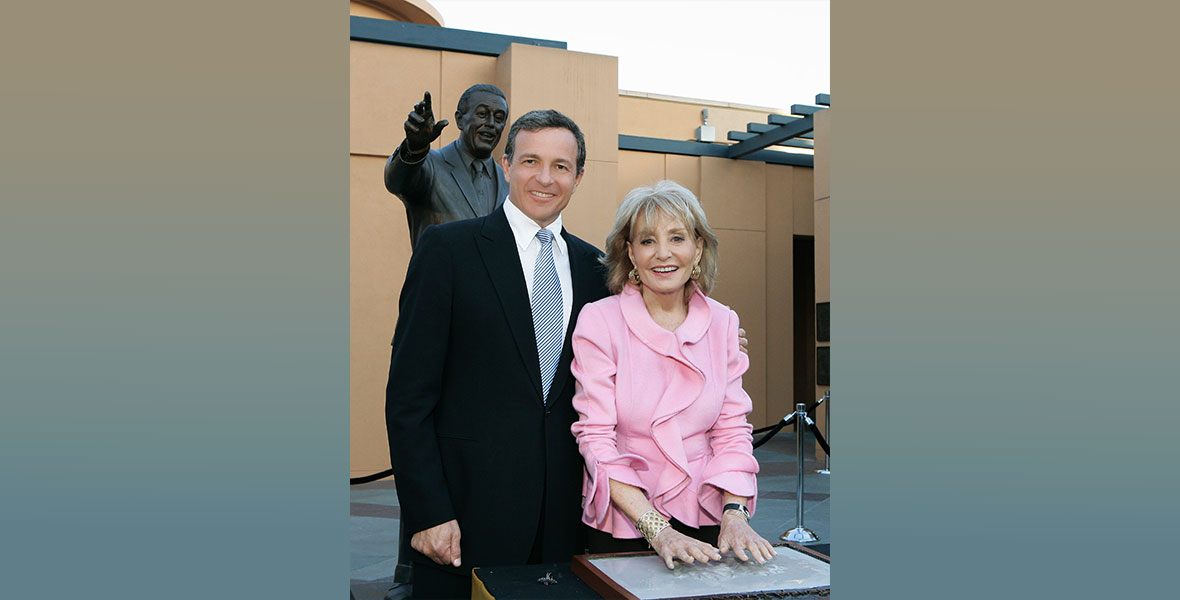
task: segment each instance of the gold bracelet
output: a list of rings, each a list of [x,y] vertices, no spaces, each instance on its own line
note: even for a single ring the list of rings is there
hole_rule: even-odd
[[[660,513],[653,509],[644,513],[636,522],[636,526],[650,546],[657,535],[664,529],[670,526],[669,521],[664,518]]]

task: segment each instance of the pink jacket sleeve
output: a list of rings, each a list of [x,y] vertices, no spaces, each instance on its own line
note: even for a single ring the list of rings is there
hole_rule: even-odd
[[[572,403],[580,418],[571,427],[586,464],[586,475],[583,487],[583,518],[588,522],[603,526],[611,515],[609,480],[614,480],[637,487],[650,494],[635,471],[648,469],[646,461],[636,454],[619,454],[616,442],[617,411],[616,407],[615,380],[617,369],[617,356],[612,344],[609,326],[595,305],[586,305],[579,315],[572,338],[573,360],[570,370],[577,381],[576,390]]]
[[[702,508],[719,520],[724,490],[739,496],[750,497],[748,508],[753,512],[757,494],[756,475],[760,467],[753,455],[752,438],[752,427],[746,418],[752,410],[752,401],[742,387],[742,374],[749,368],[749,357],[740,351],[738,341],[738,316],[730,310],[726,338],[727,379],[725,395],[719,417],[709,432],[709,441],[713,455],[702,472],[700,493]]]

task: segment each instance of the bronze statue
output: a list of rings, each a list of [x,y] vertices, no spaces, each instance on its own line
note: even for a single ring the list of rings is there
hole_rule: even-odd
[[[479,84],[469,87],[460,97],[454,118],[461,131],[458,139],[439,150],[430,149],[430,144],[437,139],[449,121],[435,121],[429,90],[425,92],[422,100],[415,105],[405,121],[405,139],[390,157],[385,167],[385,184],[387,189],[401,199],[406,208],[412,249],[426,226],[488,215],[502,204],[507,194],[507,187],[502,168],[490,155],[499,141],[508,117],[508,106],[504,93],[494,85]]]

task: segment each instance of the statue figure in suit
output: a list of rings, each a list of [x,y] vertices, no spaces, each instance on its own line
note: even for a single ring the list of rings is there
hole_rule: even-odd
[[[428,226],[488,215],[502,204],[507,194],[507,186],[502,167],[490,156],[499,141],[508,117],[508,107],[504,93],[494,85],[478,84],[470,87],[460,97],[455,114],[457,124],[461,131],[458,139],[439,150],[430,149],[430,144],[437,139],[449,121],[435,121],[429,91],[413,108],[404,124],[406,138],[388,159],[384,174],[386,188],[401,199],[405,206],[409,225],[411,248],[415,247],[424,229]]]

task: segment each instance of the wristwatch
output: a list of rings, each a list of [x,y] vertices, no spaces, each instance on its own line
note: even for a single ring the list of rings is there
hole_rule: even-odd
[[[744,519],[749,523],[751,516],[749,511],[746,506],[736,503],[730,503],[723,506],[723,513],[731,510],[739,512]]]

